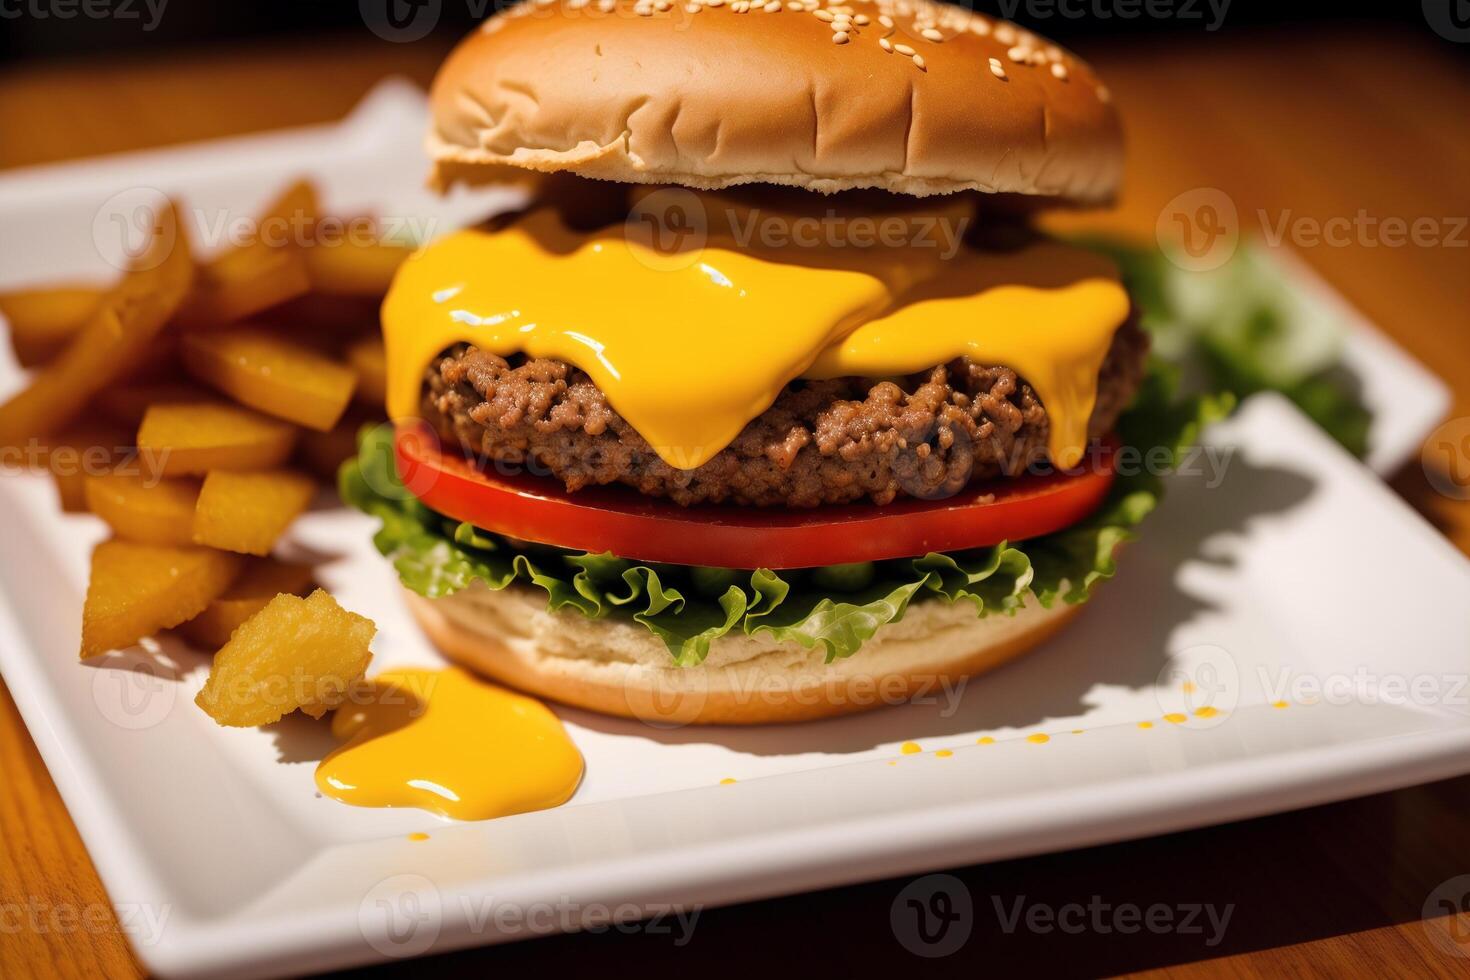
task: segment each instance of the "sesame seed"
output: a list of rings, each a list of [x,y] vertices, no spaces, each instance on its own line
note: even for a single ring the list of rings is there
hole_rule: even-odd
[[[878,19],[881,26],[891,29],[894,28],[895,24],[892,18],[886,14],[880,14]]]
[[[944,39],[942,33],[936,29],[932,28],[926,28],[921,31],[921,36],[932,42],[940,42]]]
[[[1016,31],[1011,25],[1003,23],[998,25],[994,29],[994,35],[997,41],[1008,46],[1014,44],[1016,40]]]
[[[900,54],[911,57],[916,53],[915,49],[906,44],[900,43],[894,46],[896,51]]]
[[[870,19],[865,15],[859,14],[854,18],[854,22],[859,26],[866,26],[870,23]]]
[[[771,0],[771,2],[766,3],[763,8],[764,12],[771,13],[780,12],[782,8],[782,3],[778,0]]]
[[[1007,77],[1003,66],[996,58],[991,58],[989,62],[989,67],[992,74],[996,77],[1003,80]]]
[[[926,70],[926,64],[922,55],[915,54],[912,59],[915,66],[921,70]]]
[[[892,43],[885,38],[880,38],[878,43],[881,49],[888,53],[893,53],[894,49]]]
[[[672,6],[671,0],[655,0],[654,7],[660,12],[666,12],[670,10]]]
[[[839,31],[833,34],[832,39],[835,44],[846,44],[849,40],[849,35],[845,32]]]
[[[1065,65],[1058,62],[1051,65],[1051,74],[1056,78],[1062,80],[1066,80],[1068,76],[1068,71]]]
[[[1026,61],[1029,55],[1029,51],[1023,47],[1017,46],[1012,46],[1007,53],[1007,57],[1014,62],[1022,62]]]
[[[833,14],[829,11],[820,9],[814,12],[814,16],[821,21],[830,23],[835,19]]]
[[[724,6],[725,0],[705,0],[705,4],[710,7],[719,7]]]

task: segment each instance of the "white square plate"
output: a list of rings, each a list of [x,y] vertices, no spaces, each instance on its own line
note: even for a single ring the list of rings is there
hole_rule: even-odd
[[[320,726],[298,718],[261,731],[221,731],[190,703],[205,674],[205,659],[166,639],[157,658],[125,653],[88,667],[75,660],[88,550],[103,534],[92,518],[59,514],[49,479],[8,474],[0,488],[0,667],[144,963],[158,974],[228,976],[297,973],[498,941],[663,907],[726,903],[888,875],[1135,837],[1267,813],[1470,771],[1470,709],[1464,684],[1470,660],[1470,563],[1283,399],[1260,395],[1209,434],[1197,474],[1170,478],[1170,495],[1075,627],[1030,656],[954,693],[849,719],[777,728],[660,730],[571,710],[559,711],[587,760],[587,779],[566,807],[478,824],[449,824],[417,811],[359,810],[316,797],[311,772],[330,740]],[[148,183],[187,194],[190,204],[236,208],[263,199],[285,174],[315,170],[333,207],[411,207],[394,193],[414,194],[421,96],[391,86],[341,126],[0,178],[0,211],[7,228],[6,279],[78,273],[76,254],[95,256],[88,228],[97,204],[120,186]],[[372,614],[380,626],[374,669],[438,661],[403,610],[391,569],[371,551],[367,518],[325,510],[300,521],[293,544],[322,558],[321,580],[348,608]],[[1420,369],[1393,350],[1368,379],[1411,392]],[[1162,716],[1206,701],[1220,713],[1171,725]],[[53,249],[44,233],[71,234],[57,214],[86,218],[77,237]],[[421,204],[466,213],[486,199]],[[920,742],[922,754],[899,754],[904,740]],[[498,911],[541,909],[522,919]],[[6,369],[0,391],[20,381]]]

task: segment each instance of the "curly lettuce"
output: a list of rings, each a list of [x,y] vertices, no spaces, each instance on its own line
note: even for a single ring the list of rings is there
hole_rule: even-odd
[[[592,618],[619,617],[641,624],[664,643],[676,664],[700,664],[714,640],[730,634],[763,635],[822,651],[828,662],[852,655],[883,626],[900,621],[912,602],[969,602],[978,616],[1015,613],[1029,599],[1046,606],[1084,601],[1097,583],[1114,575],[1114,553],[1158,502],[1162,485],[1158,474],[1142,472],[1118,477],[1104,505],[1084,522],[1043,537],[960,552],[804,570],[735,570],[652,563],[513,541],[431,511],[404,488],[394,467],[391,429],[382,426],[362,432],[358,456],[344,464],[338,477],[342,500],[382,522],[373,543],[391,561],[405,587],[427,597],[443,597],[478,583],[494,591],[518,584],[544,591],[548,608]],[[1234,402],[1228,395],[1173,401],[1164,375],[1153,373],[1119,428],[1125,443],[1141,448],[1166,447],[1172,460],[1196,439],[1201,426],[1226,414]]]

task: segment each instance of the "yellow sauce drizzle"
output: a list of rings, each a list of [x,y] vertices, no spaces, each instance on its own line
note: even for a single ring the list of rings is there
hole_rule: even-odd
[[[552,211],[538,211],[501,230],[472,229],[451,234],[422,249],[402,266],[381,311],[389,366],[388,410],[395,420],[418,415],[422,371],[441,350],[463,341],[503,357],[518,353],[567,361],[587,372],[616,409],[670,466],[690,470],[713,458],[795,378],[884,377],[916,372],[962,355],[1012,368],[1032,384],[1049,412],[1051,457],[1065,467],[1081,459],[1100,367],[1115,331],[1128,314],[1129,301],[1110,262],[1094,253],[1049,241],[1009,254],[964,251],[947,260],[933,248],[818,248],[743,246],[729,233],[712,233],[702,249],[678,261],[625,234],[622,225],[586,233],[566,229]]]
[[[1044,733],[1035,733],[1026,737],[1026,741],[1036,744],[1044,744],[1050,741],[1050,736]]]
[[[374,679],[372,699],[339,708],[332,719],[332,734],[345,741],[319,764],[315,778],[320,792],[346,804],[369,807],[415,807],[454,819],[480,820],[557,806],[569,799],[583,776],[583,759],[556,717],[543,703],[478,679],[455,667],[440,671],[409,669],[385,672]]]
[[[912,754],[917,754],[921,752],[922,748],[918,743],[911,741],[906,741],[900,745],[900,752],[905,755]]]

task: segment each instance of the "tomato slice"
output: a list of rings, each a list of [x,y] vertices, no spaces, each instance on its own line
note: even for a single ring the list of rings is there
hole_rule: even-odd
[[[939,501],[904,498],[885,506],[862,504],[793,509],[709,505],[681,506],[619,486],[593,487],[570,493],[548,477],[485,473],[455,449],[445,453],[436,434],[426,424],[406,423],[398,426],[395,439],[397,468],[407,488],[430,509],[489,531],[527,541],[645,561],[730,568],[799,568],[917,556],[932,552],[955,551],[1040,536],[1080,522],[1100,505],[1112,484],[1114,442],[1103,443],[1080,470],[989,481]]]

